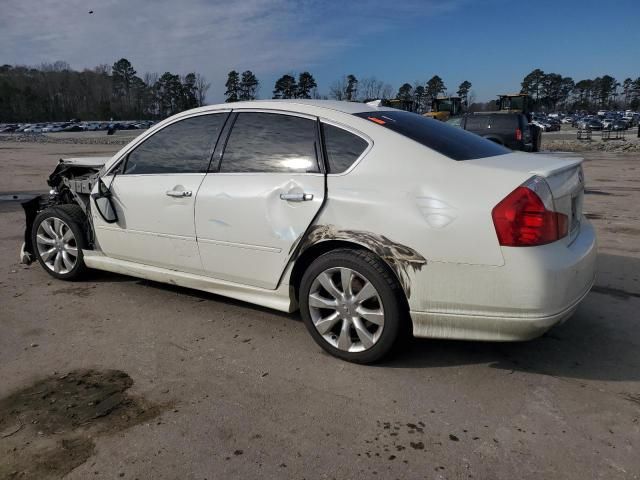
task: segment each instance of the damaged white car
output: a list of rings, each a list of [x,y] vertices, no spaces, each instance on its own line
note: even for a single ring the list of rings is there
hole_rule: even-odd
[[[363,363],[376,361],[390,351],[404,330],[418,337],[502,341],[526,340],[537,336],[571,315],[593,284],[596,252],[594,230],[582,214],[584,179],[580,160],[512,152],[479,136],[415,114],[357,103],[318,101],[256,101],[204,107],[169,117],[134,140],[111,158],[63,159],[49,179],[51,194],[25,203],[27,221],[23,260],[37,259],[48,273],[59,279],[76,279],[89,267],[207,291],[288,312],[299,309],[312,338],[324,349],[342,359]]]

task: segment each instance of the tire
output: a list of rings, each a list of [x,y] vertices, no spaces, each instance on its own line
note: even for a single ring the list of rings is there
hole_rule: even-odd
[[[86,219],[84,212],[77,204],[64,204],[48,208],[39,213],[34,220],[32,231],[32,243],[35,254],[39,262],[46,272],[56,278],[64,280],[75,280],[79,278],[85,273],[86,269],[83,259],[82,249],[87,249],[87,244],[84,226]]]
[[[397,344],[407,324],[404,294],[396,278],[387,266],[373,253],[362,250],[339,249],[325,253],[312,262],[303,275],[300,285],[299,294],[301,314],[306,327],[316,343],[329,353],[346,361],[363,364],[373,363],[380,360],[391,352]],[[345,278],[349,279],[346,295],[343,285]]]

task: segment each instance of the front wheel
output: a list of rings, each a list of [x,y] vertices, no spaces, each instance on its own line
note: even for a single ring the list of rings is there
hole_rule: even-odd
[[[81,208],[75,204],[53,206],[39,213],[35,218],[32,230],[32,244],[38,260],[47,273],[56,278],[67,280],[73,280],[81,276],[86,269],[83,259],[82,250],[87,248],[83,226],[85,215]]]
[[[316,342],[329,353],[344,360],[357,363],[371,363],[381,359],[393,349],[401,333],[405,318],[405,309],[401,300],[402,290],[397,280],[386,265],[377,256],[367,251],[340,249],[322,255],[309,266],[302,277],[299,294],[301,312],[305,325]]]

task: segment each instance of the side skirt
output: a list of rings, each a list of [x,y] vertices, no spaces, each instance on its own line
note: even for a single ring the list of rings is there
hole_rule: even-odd
[[[271,290],[263,289],[215,279],[210,277],[177,271],[108,257],[100,252],[89,250],[83,250],[83,258],[87,267],[174,285],[208,292],[289,313],[295,311],[298,307],[290,293],[290,288],[288,284],[281,284],[277,290]]]

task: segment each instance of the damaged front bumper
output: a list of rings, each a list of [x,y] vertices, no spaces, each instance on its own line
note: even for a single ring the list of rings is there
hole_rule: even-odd
[[[22,206],[25,212],[25,221],[24,240],[20,252],[20,263],[27,265],[31,264],[36,259],[34,247],[32,240],[32,230],[34,221],[39,211],[49,203],[49,198],[45,195],[37,195],[31,199],[21,203]]]

